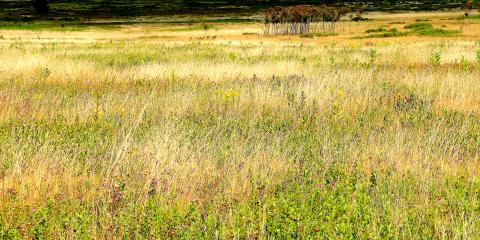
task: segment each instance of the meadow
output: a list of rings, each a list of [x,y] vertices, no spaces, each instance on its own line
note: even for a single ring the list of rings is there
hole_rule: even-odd
[[[63,27],[57,22],[0,23],[0,239],[402,239],[480,239],[480,18],[463,19],[463,12],[368,13],[369,21],[355,22],[343,18],[333,35],[263,36],[262,23],[228,17],[196,20],[165,18],[118,22],[114,25],[65,23]]]

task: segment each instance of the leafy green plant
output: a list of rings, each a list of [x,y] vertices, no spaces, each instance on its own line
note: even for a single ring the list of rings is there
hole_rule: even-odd
[[[373,48],[368,51],[369,61],[369,65],[372,66],[374,65],[377,59],[378,55],[378,53],[376,49]]]
[[[480,48],[476,50],[475,54],[475,58],[478,64],[480,64]]]
[[[40,78],[42,79],[46,79],[51,75],[52,71],[52,70],[47,67],[43,68],[42,68],[40,72]]]
[[[336,63],[337,62],[335,56],[329,56],[329,64],[332,66],[334,66]]]
[[[238,56],[233,52],[229,53],[228,56],[229,60],[233,62],[238,59]]]
[[[437,50],[438,51],[434,51],[430,54],[429,59],[430,64],[434,66],[439,66],[441,63],[441,52]]]
[[[470,68],[470,62],[465,58],[466,57],[462,55],[459,60],[459,64],[462,69],[466,71],[468,71]]]

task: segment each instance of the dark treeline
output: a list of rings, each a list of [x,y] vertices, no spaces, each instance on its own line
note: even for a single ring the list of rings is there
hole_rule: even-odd
[[[355,8],[361,8],[367,11],[420,11],[439,10],[455,8],[460,8],[466,0],[419,0],[415,1],[399,0],[324,0],[0,0],[0,18],[5,19],[9,18],[14,19],[20,16],[33,15],[42,16],[47,15],[51,17],[59,16],[98,17],[123,16],[163,15],[170,14],[184,14],[249,13],[275,7],[284,7],[296,5],[318,5],[339,6]]]

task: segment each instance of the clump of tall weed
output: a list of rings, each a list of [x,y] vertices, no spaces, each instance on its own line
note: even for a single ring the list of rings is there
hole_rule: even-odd
[[[386,107],[387,112],[391,114],[390,116],[398,120],[402,126],[415,127],[426,126],[433,115],[433,111],[434,99],[429,96],[420,93],[414,89],[412,89],[406,85],[393,82],[387,82],[382,85],[382,90],[379,101]]]
[[[387,82],[382,85],[382,102],[386,103],[396,111],[404,111],[408,112],[417,111],[429,111],[431,108],[434,101],[429,98],[419,94],[414,90],[402,84]]]
[[[268,81],[272,88],[272,89],[277,90],[289,90],[293,87],[296,86],[301,83],[307,81],[307,78],[304,77],[306,76],[294,74],[284,77],[280,77],[273,75]],[[256,77],[254,74],[254,79],[255,81]]]
[[[306,95],[304,91],[302,91],[299,96],[294,92],[287,92],[287,102],[289,107],[294,107],[298,110],[299,110],[303,109],[305,105]]]

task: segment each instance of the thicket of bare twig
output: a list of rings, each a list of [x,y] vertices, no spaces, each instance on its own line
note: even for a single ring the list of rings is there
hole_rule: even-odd
[[[299,34],[323,32],[334,32],[338,22],[339,22],[340,18],[349,11],[343,7],[336,7],[323,5],[319,6],[299,5],[300,6],[280,7],[273,8],[264,11],[264,35],[280,35]]]

